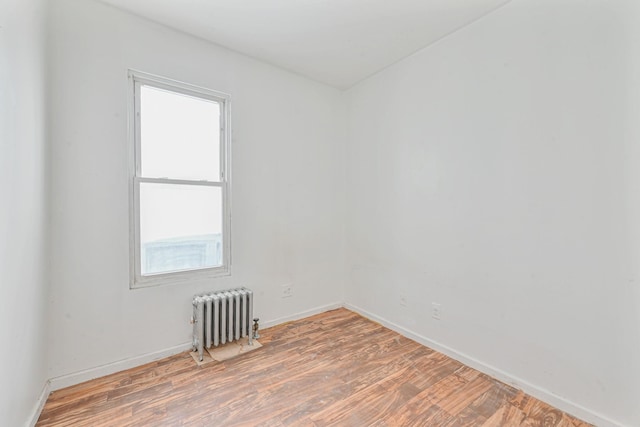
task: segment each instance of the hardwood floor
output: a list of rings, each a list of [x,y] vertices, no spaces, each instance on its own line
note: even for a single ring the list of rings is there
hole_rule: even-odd
[[[291,426],[472,426],[571,427],[588,425],[515,389],[345,309],[340,309],[261,331],[263,348],[228,361],[198,367],[187,352],[126,371],[53,392],[48,399],[37,426],[256,426],[270,427]]]

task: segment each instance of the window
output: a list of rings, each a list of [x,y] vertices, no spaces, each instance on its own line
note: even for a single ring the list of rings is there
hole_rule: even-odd
[[[229,220],[229,96],[217,92],[138,72],[130,71],[129,76],[132,101],[131,133],[132,149],[131,187],[132,201],[131,206],[132,288],[184,281],[199,277],[208,277],[228,274],[230,261]]]

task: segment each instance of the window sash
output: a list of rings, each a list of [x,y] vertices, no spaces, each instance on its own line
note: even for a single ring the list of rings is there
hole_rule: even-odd
[[[136,178],[134,191],[135,195],[135,255],[136,259],[135,264],[136,284],[139,286],[167,283],[201,277],[209,277],[212,275],[219,275],[228,274],[228,267],[230,259],[228,236],[228,224],[226,212],[228,208],[227,203],[228,197],[226,184],[222,183],[217,183],[197,181],[186,181],[166,179]],[[142,183],[150,183],[180,185],[184,185],[185,187],[196,186],[218,187],[222,189],[222,218],[223,222],[222,239],[223,243],[222,260],[222,265],[217,267],[211,267],[143,275],[142,272],[142,255],[140,213],[140,188]]]
[[[222,93],[136,71],[130,71],[129,75],[131,99],[130,110],[130,119],[131,159],[130,196],[131,200],[130,219],[131,228],[130,232],[131,274],[130,287],[135,288],[183,282],[226,275],[230,274],[231,257],[230,228],[230,196],[229,192],[230,128],[229,109],[230,97]],[[140,183],[171,184],[175,185],[220,187],[222,191],[222,243],[222,266],[180,271],[142,275],[141,271],[140,202]],[[220,106],[220,181],[174,179],[170,177],[164,178],[147,177],[141,176],[141,140],[140,111],[140,88],[143,84],[177,93],[218,102]]]
[[[167,79],[136,72],[132,76],[134,87],[134,104],[133,113],[135,153],[135,177],[142,177],[141,122],[140,118],[141,112],[141,86],[145,85],[197,98],[210,100],[218,103],[220,107],[220,158],[220,182],[226,182],[228,160],[227,155],[228,145],[230,141],[227,134],[228,124],[228,109],[229,97],[210,90],[189,85],[184,83],[171,81],[171,85],[166,83]]]

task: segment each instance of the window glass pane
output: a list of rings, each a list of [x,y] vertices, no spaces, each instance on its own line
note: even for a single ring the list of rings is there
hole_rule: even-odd
[[[141,131],[141,164],[143,177],[220,181],[220,105],[216,102],[171,92],[144,85],[141,88],[141,115],[140,119]]]
[[[145,275],[177,271],[216,267],[222,266],[222,190],[218,187],[187,185],[176,185],[149,183],[140,183],[140,226],[141,274]]]

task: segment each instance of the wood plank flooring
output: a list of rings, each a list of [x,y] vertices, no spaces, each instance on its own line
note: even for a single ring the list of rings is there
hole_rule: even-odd
[[[49,397],[36,426],[256,426],[271,427],[294,426],[383,426],[573,427],[589,425],[511,387],[345,309],[340,309],[261,331],[263,348],[231,360],[198,367],[187,352],[139,367],[54,392]]]

